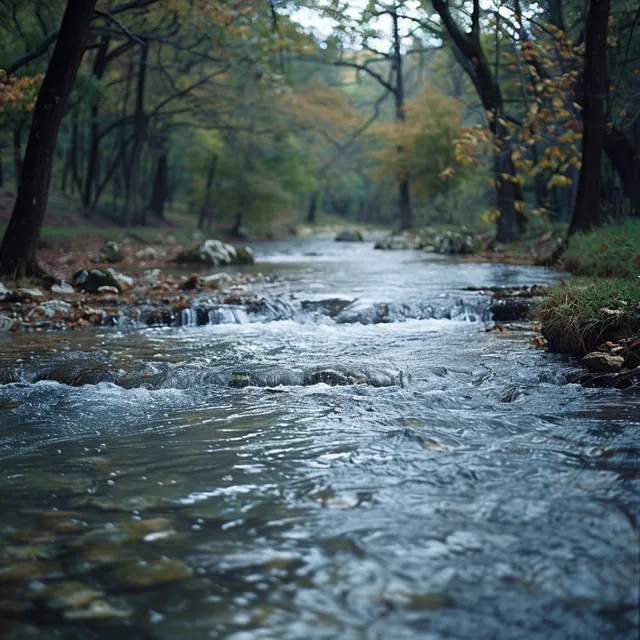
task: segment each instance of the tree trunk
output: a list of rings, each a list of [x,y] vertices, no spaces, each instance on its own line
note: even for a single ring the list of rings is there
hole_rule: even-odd
[[[159,157],[154,179],[150,208],[152,213],[160,219],[164,219],[164,209],[168,193],[168,160],[167,153],[163,152]]]
[[[392,15],[394,56],[393,63],[396,74],[395,91],[396,123],[400,126],[404,125],[406,118],[404,100],[404,83],[402,62],[401,39],[399,31],[398,14],[394,11]],[[398,152],[399,164],[397,176],[399,195],[400,225],[403,230],[410,229],[413,225],[413,214],[411,204],[411,196],[408,175],[408,168],[404,159],[404,149],[400,145],[397,150]]]
[[[140,160],[140,156],[146,135],[146,116],[144,112],[144,104],[148,50],[148,45],[145,43],[141,50],[136,95],[135,126],[135,132],[128,169],[125,178],[125,225],[130,227],[134,219],[135,197]]]
[[[15,128],[13,132],[13,153],[15,173],[15,178],[16,186],[19,187],[23,167],[22,152],[22,130],[25,122],[21,120],[19,124]]]
[[[86,217],[91,211],[92,194],[94,182],[97,180],[97,172],[99,160],[100,129],[98,121],[99,115],[99,102],[97,101],[91,105],[91,124],[90,135],[89,154],[83,192],[83,206]],[[110,41],[106,39],[98,50],[93,67],[93,75],[99,80],[101,80],[106,70],[107,62],[107,55]]]
[[[211,229],[211,195],[218,159],[218,155],[213,155],[209,166],[204,194],[199,216],[198,227],[199,230],[204,230],[205,226]]]
[[[581,169],[576,200],[568,233],[569,237],[577,231],[586,231],[602,223],[600,202],[602,187],[601,162],[605,138],[606,121],[605,114],[605,97],[608,91],[607,64],[607,34],[610,0],[591,0],[587,17],[584,80],[583,120],[584,126]]]
[[[97,0],[68,0],[59,34],[35,107],[16,200],[11,218],[0,247],[0,273],[21,277],[42,274],[36,263],[36,248],[47,206],[56,141],[59,130],[88,38],[90,24]]]
[[[494,176],[496,184],[496,204],[500,214],[497,221],[496,238],[497,242],[511,242],[516,241],[526,224],[526,218],[523,213],[523,197],[515,166],[511,157],[511,149],[506,128],[500,121],[503,111],[503,97],[483,48],[480,36],[480,3],[474,1],[470,32],[464,32],[454,20],[450,12],[449,3],[445,0],[432,0],[432,5],[440,17],[446,30],[452,41],[454,55],[471,80],[485,109],[493,115],[490,127],[494,137]],[[508,179],[503,179],[502,173],[510,175]]]
[[[312,193],[309,205],[306,220],[307,224],[315,224],[316,219],[317,207],[319,196],[319,192],[320,191],[316,190]]]

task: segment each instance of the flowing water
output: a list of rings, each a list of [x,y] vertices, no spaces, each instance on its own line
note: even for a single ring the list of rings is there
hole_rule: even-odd
[[[537,267],[454,264],[423,253],[374,251],[370,244],[345,244],[315,238],[259,246],[259,269],[282,276],[260,292],[266,300],[251,308],[231,307],[183,314],[182,327],[21,335],[0,343],[0,363],[6,384],[0,386],[0,630],[15,638],[215,638],[250,639],[381,638],[637,638],[639,617],[639,545],[636,519],[640,502],[640,401],[630,392],[584,388],[564,382],[572,361],[530,349],[525,334],[498,335],[483,331],[490,319],[489,299],[464,287],[546,284],[560,275]],[[56,590],[77,595],[73,604],[55,596]]]

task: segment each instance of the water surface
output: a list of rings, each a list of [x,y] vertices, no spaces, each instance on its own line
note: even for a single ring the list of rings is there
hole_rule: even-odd
[[[31,601],[30,610],[9,616],[13,637],[139,638],[498,638],[637,638],[638,621],[639,547],[638,540],[640,404],[636,396],[624,391],[587,389],[564,382],[574,365],[569,360],[529,349],[526,334],[497,335],[483,331],[490,318],[488,297],[464,291],[465,287],[546,284],[560,275],[540,268],[485,264],[454,265],[420,252],[375,252],[370,245],[307,238],[260,246],[258,269],[282,276],[264,292],[268,300],[258,313],[216,315],[214,325],[17,336],[0,344],[0,366],[19,372],[20,381],[0,386],[0,556],[33,544],[34,574],[22,581],[0,580],[0,608]],[[43,605],[38,593],[67,580],[96,589],[124,617],[74,621]],[[42,373],[70,363],[131,376],[124,386],[109,382],[73,387],[51,380],[34,381]],[[134,575],[151,564],[170,560],[192,577],[138,585]],[[151,518],[159,530],[140,539],[114,542],[108,533]],[[310,383],[315,371],[338,372],[356,383],[342,386]],[[75,529],[51,526],[44,513],[72,510]],[[253,382],[244,388],[229,388],[228,380],[241,373]]]

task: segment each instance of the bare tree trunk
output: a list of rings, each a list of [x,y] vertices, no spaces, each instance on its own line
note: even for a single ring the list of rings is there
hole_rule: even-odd
[[[100,127],[98,122],[99,114],[99,102],[95,101],[91,106],[91,122],[90,135],[89,154],[83,192],[83,205],[86,217],[90,214],[91,208],[93,185],[97,178],[97,170],[99,162]],[[93,67],[93,74],[97,79],[101,79],[105,72],[107,64],[107,55],[110,41],[106,39],[98,50]]]
[[[453,18],[450,12],[449,3],[445,0],[431,0],[433,6],[442,20],[443,24],[453,43],[453,53],[473,83],[485,110],[493,115],[490,128],[494,136],[494,169],[497,205],[500,215],[497,221],[496,241],[506,243],[516,241],[527,222],[523,214],[523,197],[515,166],[511,157],[511,146],[506,128],[499,121],[503,113],[503,97],[482,45],[480,34],[480,0],[473,0],[473,9],[471,17],[471,28],[469,32],[463,31]],[[503,178],[503,173],[509,175],[508,179]]]
[[[0,272],[17,277],[42,274],[36,263],[36,248],[47,206],[52,169],[52,165],[58,133],[89,35],[89,28],[97,0],[68,0],[59,34],[35,107],[18,191],[12,215],[0,248]]]
[[[211,194],[217,166],[218,159],[218,155],[213,155],[209,166],[204,194],[199,216],[198,229],[203,230],[207,222],[207,226],[210,230],[212,217],[211,210]]]
[[[393,62],[396,74],[395,92],[396,122],[401,126],[405,125],[406,117],[404,106],[404,84],[400,35],[397,10],[392,13],[394,55]],[[403,160],[404,154],[404,149],[400,146],[397,151],[400,162],[397,175],[399,194],[400,224],[403,230],[410,229],[413,225],[413,214],[411,204],[411,198],[408,174],[408,168]]]
[[[162,152],[159,157],[155,174],[153,181],[153,187],[150,206],[151,212],[160,219],[164,219],[164,209],[168,194],[168,157],[166,152]]]
[[[591,0],[587,17],[584,80],[583,120],[584,124],[582,151],[582,162],[576,201],[568,233],[569,237],[577,231],[586,231],[601,224],[602,220],[600,207],[602,184],[601,163],[605,137],[606,122],[605,113],[605,97],[608,91],[607,64],[607,33],[610,4],[610,0]]]
[[[19,124],[14,128],[12,141],[13,143],[13,153],[15,173],[15,178],[16,186],[19,186],[23,167],[22,152],[22,131],[24,126],[24,122],[22,119]]]
[[[135,221],[135,193],[142,149],[146,135],[146,116],[144,112],[144,104],[148,50],[148,45],[145,43],[141,50],[136,95],[135,124],[134,123],[135,130],[129,165],[125,178],[125,225],[130,226]]]
[[[319,192],[320,191],[316,190],[312,193],[309,205],[306,220],[307,224],[315,224],[316,218],[317,207],[319,196]]]

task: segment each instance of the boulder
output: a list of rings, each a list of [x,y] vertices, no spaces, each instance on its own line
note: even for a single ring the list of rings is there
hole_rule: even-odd
[[[335,241],[346,242],[363,242],[364,240],[362,233],[358,230],[344,230],[336,235]]]
[[[11,296],[11,292],[4,284],[0,282],[0,301],[3,301]]]
[[[0,314],[0,333],[7,332],[11,330],[13,326],[13,319],[5,315]]]
[[[121,289],[129,289],[133,287],[134,283],[134,279],[130,276],[121,273],[112,268],[108,268],[106,271],[117,281]]]
[[[584,356],[581,361],[584,366],[592,371],[604,373],[611,373],[619,371],[624,364],[624,358],[621,356],[613,355],[608,353],[596,351],[597,352],[592,352]]]
[[[218,240],[210,239],[199,245],[193,246],[183,251],[174,258],[174,262],[189,264],[209,264],[215,266],[237,264],[249,264],[254,262],[253,252],[247,247],[237,249],[231,245],[222,242]]]
[[[474,237],[471,234],[448,231],[440,234],[435,237],[434,248],[437,253],[453,255],[468,254],[474,253],[475,249]]]
[[[158,251],[151,247],[146,247],[137,251],[134,255],[137,259],[144,260],[153,260],[158,259],[159,255]]]
[[[57,295],[66,295],[75,293],[75,289],[69,284],[63,281],[58,284],[54,284],[51,288],[52,294]]]
[[[244,265],[249,264],[253,264],[255,261],[253,250],[249,247],[236,247],[236,259],[235,264]]]
[[[95,269],[89,270],[83,269],[75,274],[73,278],[73,285],[78,288],[89,293],[97,293],[101,287],[114,287],[121,292],[121,286],[112,274],[106,271]]]
[[[118,244],[114,241],[108,241],[100,250],[100,258],[105,261],[111,263],[116,263],[122,261],[122,256],[120,252]]]

